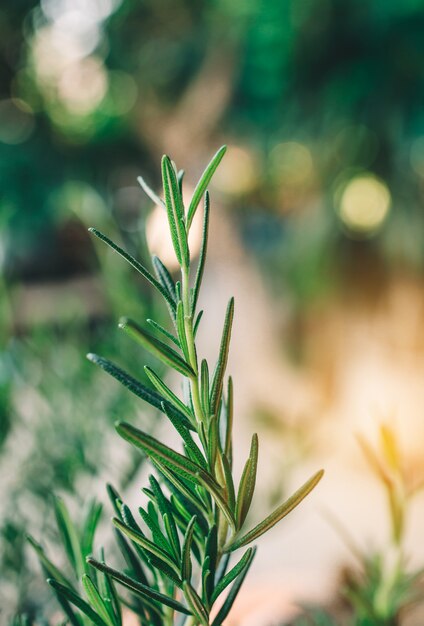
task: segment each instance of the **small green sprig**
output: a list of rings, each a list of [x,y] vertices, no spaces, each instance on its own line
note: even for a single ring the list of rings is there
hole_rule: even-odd
[[[145,385],[104,357],[89,354],[88,358],[146,402],[163,412],[181,437],[182,450],[178,451],[125,421],[115,424],[118,434],[149,457],[157,476],[150,475],[150,487],[143,489],[148,502],[134,515],[114,488],[107,489],[115,511],[113,522],[118,544],[126,562],[126,569],[119,570],[91,556],[82,563],[75,533],[65,532],[63,536],[73,567],[82,579],[82,595],[52,565],[48,567],[49,582],[59,597],[70,622],[75,626],[94,623],[100,626],[121,626],[122,605],[127,605],[137,614],[142,626],[172,626],[177,623],[189,626],[221,626],[229,613],[254,557],[255,548],[249,547],[230,569],[230,557],[233,552],[253,542],[287,515],[305,498],[321,479],[323,472],[319,471],[285,502],[252,529],[246,530],[245,525],[254,494],[258,461],[258,436],[253,434],[250,452],[237,489],[232,472],[233,383],[226,373],[234,314],[234,299],[230,299],[226,311],[217,361],[212,370],[206,360],[199,361],[195,337],[203,312],[198,310],[198,299],[203,276],[207,249],[210,200],[207,187],[226,150],[225,145],[216,153],[198,182],[187,211],[184,206],[182,195],[183,174],[166,155],[162,160],[163,200],[154,193],[143,179],[138,180],[151,199],[166,210],[174,250],[180,269],[180,276],[177,281],[159,258],[152,257],[153,273],[105,235],[94,229],[89,230],[138,271],[162,296],[169,311],[172,330],[165,329],[153,320],[147,320],[150,330],[130,319],[122,318],[118,326],[155,357],[182,376],[186,393],[183,401],[154,370],[146,366],[145,371],[152,386]],[[203,198],[203,233],[199,259],[194,273],[188,240],[189,230]],[[114,583],[130,591],[132,599],[123,598],[116,593]],[[212,607],[227,589],[227,594],[218,611],[211,617]],[[70,523],[63,513],[58,521],[60,527],[68,528]],[[39,546],[33,543],[37,550],[45,568],[47,558]]]

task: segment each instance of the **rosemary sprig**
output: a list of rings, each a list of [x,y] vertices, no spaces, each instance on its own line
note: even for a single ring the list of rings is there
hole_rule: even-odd
[[[224,145],[212,159],[199,181],[186,212],[182,197],[182,177],[168,156],[162,159],[163,201],[140,179],[140,183],[151,199],[164,206],[181,275],[177,283],[160,259],[152,257],[153,273],[107,237],[95,229],[90,231],[115,251],[144,277],[164,297],[173,327],[172,333],[153,320],[146,320],[155,333],[149,332],[136,322],[123,317],[118,325],[144,349],[182,376],[187,389],[186,398],[182,399],[148,366],[145,370],[152,386],[146,386],[107,359],[89,353],[88,358],[142,399],[162,411],[169,419],[181,437],[182,451],[175,450],[151,435],[121,420],[115,425],[118,434],[149,457],[158,477],[151,476],[149,489],[143,489],[149,500],[147,507],[139,509],[137,519],[111,486],[108,490],[116,515],[114,523],[118,544],[126,562],[126,570],[120,570],[104,562],[103,551],[99,559],[91,556],[93,534],[98,517],[88,519],[82,532],[92,539],[84,542],[61,500],[56,503],[57,520],[69,559],[79,583],[70,582],[48,559],[40,545],[31,540],[66,615],[72,626],[83,626],[94,623],[100,626],[122,626],[122,606],[128,605],[138,616],[141,626],[221,626],[229,613],[254,557],[254,549],[249,547],[228,571],[231,553],[257,539],[295,508],[320,480],[322,471],[315,474],[284,503],[251,530],[245,530],[245,524],[254,494],[258,461],[258,437],[253,434],[250,452],[237,491],[232,473],[233,385],[226,373],[234,313],[234,299],[230,300],[226,312],[217,362],[212,370],[205,360],[199,361],[195,337],[201,314],[197,309],[207,250],[210,200],[207,187],[225,152]],[[188,242],[189,229],[203,197],[204,201],[203,241],[195,274]],[[210,616],[214,602],[227,590],[227,596],[212,621]],[[114,583],[131,594],[131,599],[119,596]]]

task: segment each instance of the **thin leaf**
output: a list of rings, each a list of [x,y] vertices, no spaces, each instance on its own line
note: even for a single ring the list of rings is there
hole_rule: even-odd
[[[159,484],[155,477],[151,475],[149,478],[152,489],[154,495],[160,512],[162,516],[169,541],[173,547],[177,559],[180,559],[181,549],[176,524],[175,522],[171,505],[167,498],[165,497]]]
[[[209,626],[209,617],[208,612],[206,608],[195,590],[188,581],[183,581],[183,588],[185,597],[193,613],[197,618],[203,626]]]
[[[193,440],[189,431],[179,418],[178,414],[174,411],[172,406],[163,406],[164,411],[175,428],[182,438],[186,447],[191,454],[195,462],[201,467],[206,470],[207,468],[207,463],[201,451]]]
[[[219,457],[222,466],[225,482],[225,486],[228,498],[228,503],[231,510],[235,509],[236,499],[235,494],[235,490],[230,464],[225,454],[220,452]]]
[[[92,551],[94,536],[99,522],[101,517],[102,511],[102,504],[94,501],[91,504],[87,518],[84,527],[83,535],[81,544],[82,550],[83,555],[85,556]]]
[[[196,337],[199,325],[203,315],[203,310],[200,310],[196,318],[193,329],[193,335],[195,339]]]
[[[123,535],[116,529],[114,529],[117,542],[126,562],[129,569],[135,575],[138,580],[144,584],[148,584],[148,580],[140,561],[131,547]]]
[[[50,578],[46,580],[50,586],[57,592],[83,612],[96,626],[109,626],[90,606],[87,602],[86,602],[76,593],[70,588],[53,579]]]
[[[190,358],[187,339],[186,333],[184,311],[184,307],[182,301],[180,300],[177,305],[176,319],[178,335],[182,351],[186,361],[190,363]]]
[[[115,251],[131,265],[153,286],[158,290],[165,299],[173,311],[175,311],[176,306],[174,301],[170,297],[168,293],[148,270],[132,256],[121,248],[101,232],[94,228],[87,229],[91,232]]]
[[[197,184],[190,203],[187,214],[187,231],[189,230],[198,205],[203,195],[206,191],[210,181],[226,151],[227,147],[224,145],[215,154],[207,166]]]
[[[74,569],[78,579],[82,576],[85,570],[85,564],[81,550],[81,547],[78,535],[75,527],[71,519],[68,511],[63,501],[59,497],[54,497],[54,506],[57,525],[61,536],[69,562]]]
[[[285,502],[281,505],[263,521],[246,534],[239,538],[232,540],[225,549],[225,551],[233,551],[253,541],[266,532],[287,515],[308,495],[321,479],[324,472],[321,470],[314,475]]]
[[[97,588],[94,584],[90,577],[85,573],[82,578],[82,584],[89,600],[90,604],[105,623],[109,626],[115,626],[111,618],[108,610],[105,603],[101,597]]]
[[[155,205],[161,206],[165,209],[165,204],[163,200],[156,194],[146,182],[142,176],[138,176],[137,179],[138,182],[146,194],[152,201]]]
[[[232,459],[232,441],[233,419],[234,410],[233,391],[233,383],[231,375],[228,379],[226,409],[225,439],[224,450],[225,455],[228,459],[231,467]]]
[[[146,349],[167,365],[171,367],[187,377],[191,377],[195,374],[191,366],[170,347],[162,342],[139,326],[133,321],[126,318],[120,318],[119,326]]]
[[[146,321],[156,330],[161,333],[165,337],[170,340],[179,348],[181,348],[179,341],[175,336],[164,328],[164,327],[154,320],[148,318]]]
[[[152,554],[165,563],[178,575],[179,573],[178,568],[169,554],[155,544],[142,534],[134,529],[129,527],[120,520],[116,518],[113,518],[113,524],[124,534],[134,542],[142,547],[143,549]]]
[[[258,455],[258,438],[255,433],[252,437],[250,452],[243,471],[239,486],[236,504],[236,513],[237,529],[241,528],[246,518],[249,511],[254,492],[256,480]]]
[[[127,388],[138,397],[162,412],[162,403],[167,404],[167,400],[153,389],[148,388],[109,360],[95,354],[89,353],[86,358],[100,367],[106,372]],[[181,412],[180,417],[188,428],[192,428],[191,424]]]
[[[231,336],[231,330],[234,314],[234,298],[231,298],[228,305],[225,318],[223,331],[220,348],[218,359],[214,375],[211,392],[211,398],[210,405],[212,414],[217,414],[220,401],[222,396],[223,380],[228,359],[229,347]]]
[[[170,403],[174,409],[173,412],[177,419],[187,428],[192,429],[194,428],[192,424],[193,416],[188,408],[172,391],[156,373],[149,367],[145,365],[144,369],[149,379],[155,387],[168,402],[162,402],[161,409],[165,412]],[[181,414],[183,414],[188,419],[181,420]],[[191,421],[188,426],[187,420]]]
[[[213,604],[219,596],[225,589],[249,564],[251,560],[252,556],[253,548],[249,548],[238,563],[219,581],[214,590],[211,597],[211,603]]]
[[[117,432],[125,439],[151,456],[155,457],[166,466],[177,473],[197,483],[199,480],[199,473],[203,474],[205,473],[201,466],[163,444],[151,436],[126,423],[118,422],[116,425]]]
[[[152,518],[150,514],[141,507],[139,507],[139,513],[145,523],[151,532],[153,542],[165,552],[171,556],[171,548],[158,523]]]
[[[59,582],[63,585],[67,587],[72,587],[71,583],[67,580],[56,566],[49,560],[40,544],[36,542],[34,538],[27,534],[27,539],[28,541],[35,551],[42,566],[46,572],[49,577],[53,578]]]
[[[158,279],[164,289],[168,292],[170,296],[176,304],[176,291],[175,284],[169,271],[160,259],[160,258],[154,255],[152,257],[152,262]]]
[[[238,575],[232,587],[221,608],[213,621],[212,626],[221,626],[228,615],[231,609],[246,576],[252,562],[255,553],[255,549],[253,549],[245,563],[243,568]]]
[[[187,240],[187,236],[184,225],[184,212],[176,174],[169,158],[165,155],[162,159],[162,175],[165,200],[172,241],[177,259],[180,265],[187,267],[189,266],[189,254]]]
[[[196,516],[193,516],[186,530],[183,543],[181,563],[181,577],[183,581],[190,581],[192,573],[191,556],[191,548],[193,539],[194,527],[197,519]]]
[[[207,361],[204,358],[201,363],[201,400],[202,408],[204,415],[208,416],[210,415],[209,396],[209,373]]]
[[[201,245],[197,270],[194,285],[192,292],[192,298],[191,313],[193,317],[196,309],[202,280],[203,276],[207,250],[209,226],[209,208],[210,206],[209,195],[207,192],[205,196],[204,215],[202,237]]]
[[[101,563],[91,557],[87,560],[95,568],[111,576],[115,580],[144,598],[149,599],[169,607],[181,613],[188,615],[192,614],[189,610],[180,603],[173,599],[149,587],[142,584],[121,572]]]

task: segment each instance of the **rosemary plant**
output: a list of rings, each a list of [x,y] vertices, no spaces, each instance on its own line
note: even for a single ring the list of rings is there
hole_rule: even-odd
[[[210,200],[207,187],[225,152],[225,145],[215,155],[200,178],[187,210],[182,201],[183,174],[166,155],[162,159],[163,200],[156,195],[140,177],[139,182],[154,203],[162,205],[167,214],[174,250],[182,273],[176,281],[158,257],[152,257],[154,274],[105,235],[93,228],[91,232],[128,262],[161,294],[169,311],[172,331],[148,318],[149,330],[130,319],[122,318],[118,326],[134,340],[183,378],[184,401],[147,365],[144,370],[152,386],[145,385],[104,357],[89,354],[88,358],[142,399],[164,413],[181,437],[182,453],[128,423],[118,422],[115,427],[119,435],[148,456],[155,472],[144,491],[148,503],[134,515],[114,488],[109,485],[108,490],[115,511],[114,524],[118,543],[127,564],[123,571],[107,564],[101,550],[99,559],[88,555],[98,517],[96,508],[91,511],[82,533],[78,533],[62,503],[56,505],[57,520],[74,570],[83,582],[81,587],[71,584],[49,560],[40,546],[31,540],[71,625],[122,626],[122,606],[129,606],[138,616],[141,626],[221,626],[228,615],[253,559],[255,549],[249,546],[230,568],[230,558],[234,552],[252,543],[294,509],[321,479],[322,471],[317,472],[285,502],[253,528],[246,530],[245,523],[254,495],[258,458],[258,436],[253,434],[250,450],[237,489],[232,472],[233,448],[233,383],[226,373],[234,311],[234,299],[230,300],[227,307],[217,361],[212,371],[206,360],[199,360],[195,337],[204,311],[198,311],[198,300],[204,271],[207,248]],[[188,241],[189,230],[203,200],[203,238],[197,266],[194,272]],[[118,595],[115,583],[131,591],[131,599]]]

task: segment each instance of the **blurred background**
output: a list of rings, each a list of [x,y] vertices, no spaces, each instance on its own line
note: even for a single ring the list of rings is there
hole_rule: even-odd
[[[148,288],[117,258],[91,240],[86,228],[94,224],[139,257],[155,251],[173,266],[162,212],[145,197],[136,180],[141,173],[155,189],[160,186],[160,156],[166,151],[186,173],[187,197],[216,148],[225,142],[229,149],[211,185],[213,215],[210,257],[203,297],[209,331],[199,335],[204,354],[215,356],[227,297],[236,295],[236,327],[230,366],[236,381],[239,467],[247,453],[249,434],[255,428],[262,438],[261,494],[256,510],[264,512],[315,469],[326,467],[327,478],[301,510],[263,541],[247,589],[234,614],[234,625],[250,626],[291,619],[297,601],[330,603],[337,593],[341,569],[352,563],[352,555],[328,518],[341,520],[362,546],[382,547],[390,533],[380,487],[370,475],[355,440],[356,433],[373,438],[381,419],[392,424],[404,451],[408,476],[424,477],[424,323],[424,7],[420,0],[353,1],[347,0],[4,0],[0,7],[0,343],[1,594],[6,612],[22,608],[34,614],[49,600],[39,569],[25,548],[25,532],[56,542],[51,523],[51,492],[65,494],[77,513],[93,496],[103,499],[105,479],[136,490],[141,460],[114,436],[112,422],[121,416],[160,429],[159,419],[83,359],[92,350],[139,371],[146,358],[116,333],[116,322],[121,313],[140,319],[165,315]],[[424,553],[422,538],[423,503],[416,499],[405,540],[412,565],[422,565]]]

